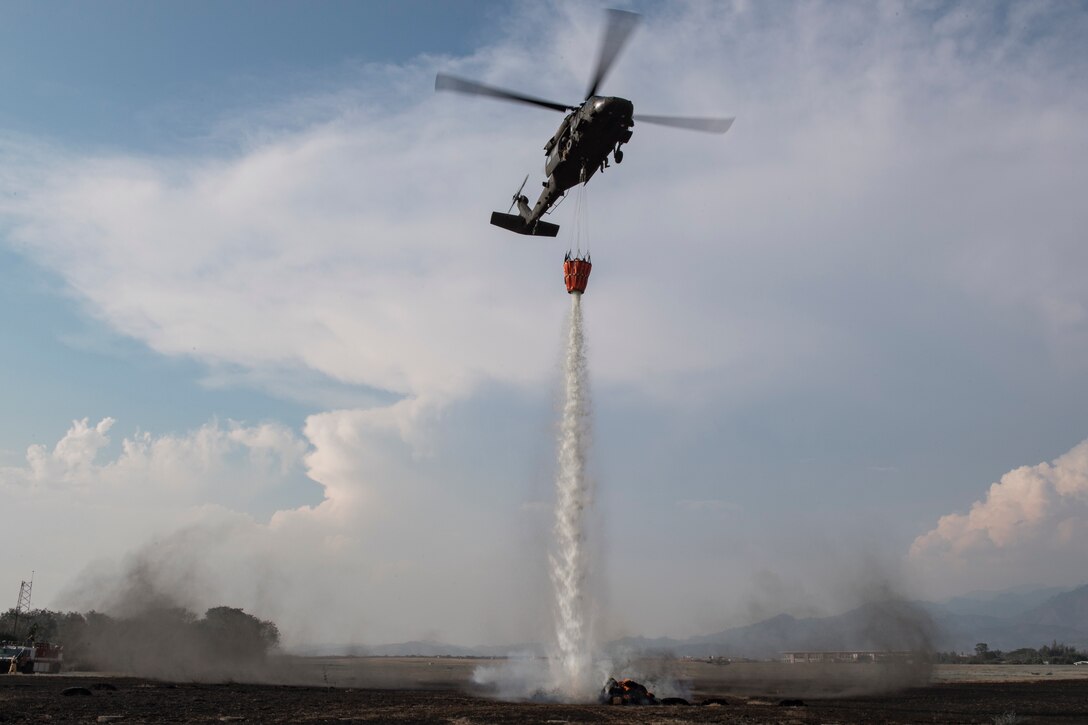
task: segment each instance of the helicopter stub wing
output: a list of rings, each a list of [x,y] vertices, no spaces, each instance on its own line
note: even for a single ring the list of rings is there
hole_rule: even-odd
[[[492,212],[490,224],[524,235],[554,237],[558,235],[559,225],[542,221],[538,221],[530,227],[520,215],[497,212]]]

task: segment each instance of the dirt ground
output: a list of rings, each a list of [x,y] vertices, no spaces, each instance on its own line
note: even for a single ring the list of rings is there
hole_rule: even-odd
[[[697,722],[823,724],[838,723],[1088,723],[1088,672],[1085,668],[1034,666],[1025,668],[937,667],[926,684],[909,685],[901,678],[918,676],[873,665],[839,665],[820,668],[764,663],[726,665],[687,661],[656,663],[684,684],[693,702],[714,701],[710,705],[633,707],[497,701],[469,680],[480,660],[409,658],[300,658],[281,662],[275,677],[291,675],[301,681],[322,683],[306,685],[170,682],[88,673],[0,676],[0,722],[96,723],[101,722],[259,723],[268,722],[332,723],[337,722],[455,723],[562,722]],[[88,694],[64,694],[73,686]]]

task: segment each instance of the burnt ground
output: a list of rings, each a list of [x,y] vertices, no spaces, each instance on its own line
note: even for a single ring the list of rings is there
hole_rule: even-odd
[[[947,682],[877,695],[807,698],[802,705],[782,705],[776,696],[726,695],[718,705],[629,707],[500,702],[445,687],[423,689],[340,688],[280,685],[167,683],[125,677],[16,675],[0,677],[0,723],[21,722],[87,723],[106,722],[256,723],[271,722],[329,723],[336,722],[452,723],[565,722],[654,722],[805,723],[1088,723],[1088,679],[1023,682]],[[82,687],[89,695],[64,695],[65,688]]]

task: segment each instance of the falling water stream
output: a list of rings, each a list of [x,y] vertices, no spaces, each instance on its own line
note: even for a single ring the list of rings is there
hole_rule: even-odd
[[[593,681],[591,624],[586,591],[588,564],[585,535],[586,518],[591,501],[591,492],[585,469],[589,432],[589,398],[580,293],[570,294],[571,302],[567,348],[564,361],[565,394],[559,431],[554,551],[550,554],[550,571],[555,591],[557,655],[552,662],[558,691],[571,700],[580,700],[590,696],[599,684]]]

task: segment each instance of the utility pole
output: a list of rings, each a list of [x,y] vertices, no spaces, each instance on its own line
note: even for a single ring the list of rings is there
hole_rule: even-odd
[[[34,572],[32,572],[32,576],[30,581],[22,581],[15,611],[13,631],[13,636],[18,642],[18,626],[20,614],[24,610],[28,612],[30,609]]]

